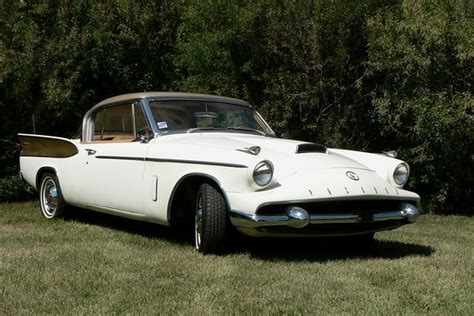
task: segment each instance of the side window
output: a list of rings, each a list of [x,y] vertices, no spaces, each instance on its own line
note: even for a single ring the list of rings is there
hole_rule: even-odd
[[[94,123],[94,130],[93,141],[133,141],[136,137],[138,130],[148,126],[145,116],[140,106],[131,104],[125,104],[116,106],[106,107],[96,112],[93,117]]]
[[[104,135],[104,125],[105,113],[105,109],[102,109],[94,114],[93,121],[94,119],[94,133],[93,140],[102,140]]]

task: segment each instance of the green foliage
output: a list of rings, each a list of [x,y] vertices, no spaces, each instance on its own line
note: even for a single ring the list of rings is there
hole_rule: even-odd
[[[412,180],[409,188],[422,194],[424,208],[431,211],[473,213],[474,174],[472,156],[474,149],[473,113],[474,53],[474,2],[468,0],[418,1],[365,0],[349,2],[340,0],[289,1],[114,1],[96,2],[85,0],[36,2],[0,0],[0,113],[0,177],[16,173],[18,149],[16,133],[26,132],[70,136],[79,125],[83,113],[98,101],[110,96],[133,91],[170,90],[202,92],[244,98],[259,109],[278,133],[286,132],[292,138],[325,143],[330,146],[370,151],[397,150],[412,166]]]
[[[227,3],[216,4],[211,1],[199,1],[191,4],[186,11],[179,29],[177,68],[182,69],[183,77],[178,79],[176,86],[183,90],[203,91],[245,98],[262,111],[277,132],[289,131],[291,137],[328,142],[333,145],[344,145],[356,148],[365,145],[363,141],[352,138],[350,142],[341,137],[333,138],[345,119],[339,124],[341,114],[347,111],[354,102],[365,104],[370,101],[364,97],[361,81],[366,75],[361,64],[366,55],[365,50],[366,43],[364,33],[366,15],[375,10],[379,4],[373,4],[369,1],[360,3],[349,3],[338,1],[329,3],[325,1],[309,2],[288,1],[278,4],[270,4],[265,2]]]
[[[36,132],[51,134],[71,134],[79,126],[82,114],[98,101],[110,96],[131,91],[166,90],[173,72],[169,60],[175,44],[175,33],[179,21],[175,5],[166,1],[141,2],[123,1],[96,2],[84,0],[66,2],[50,1],[39,3],[11,1],[4,0],[1,13],[1,30],[2,53],[0,97],[3,117],[0,129],[13,138],[17,131],[32,132],[34,119]]]
[[[22,182],[22,180],[17,176],[8,176],[0,179],[0,202],[7,202],[20,201],[32,198],[34,196],[34,192],[32,188],[26,184]]]
[[[381,131],[392,147],[400,150],[404,158],[411,162],[413,171],[411,187],[416,188],[425,199],[425,206],[432,210],[443,208],[443,212],[455,212],[462,209],[473,214],[474,174],[474,165],[472,155],[474,151],[474,127],[472,85],[474,81],[474,27],[472,23],[474,19],[474,2],[448,1],[436,3],[413,1],[405,1],[402,7],[378,13],[369,20],[369,53],[368,68],[382,85],[374,91],[372,101],[377,111],[377,118],[383,127]]]

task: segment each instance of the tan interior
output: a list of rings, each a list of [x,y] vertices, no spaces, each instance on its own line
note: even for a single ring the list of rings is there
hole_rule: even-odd
[[[105,135],[101,140],[100,135],[94,135],[94,140],[89,142],[80,142],[83,143],[123,143],[132,142],[134,139],[133,135],[129,135],[122,134],[118,135]]]

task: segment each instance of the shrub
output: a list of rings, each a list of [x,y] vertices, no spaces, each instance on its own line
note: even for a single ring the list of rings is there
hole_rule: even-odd
[[[0,179],[0,202],[10,202],[24,200],[34,198],[35,194],[34,190],[27,184],[22,181],[19,176],[9,176],[4,178]]]

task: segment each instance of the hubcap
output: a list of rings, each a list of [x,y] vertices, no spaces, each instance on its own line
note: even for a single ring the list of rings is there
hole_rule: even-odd
[[[46,217],[50,217],[54,216],[58,203],[58,199],[57,188],[55,183],[51,178],[47,178],[44,183],[43,185],[42,194],[42,204],[44,213]]]
[[[195,220],[195,245],[196,249],[200,249],[201,242],[202,226],[202,220],[203,211],[202,196],[200,192],[198,194],[196,207]]]

